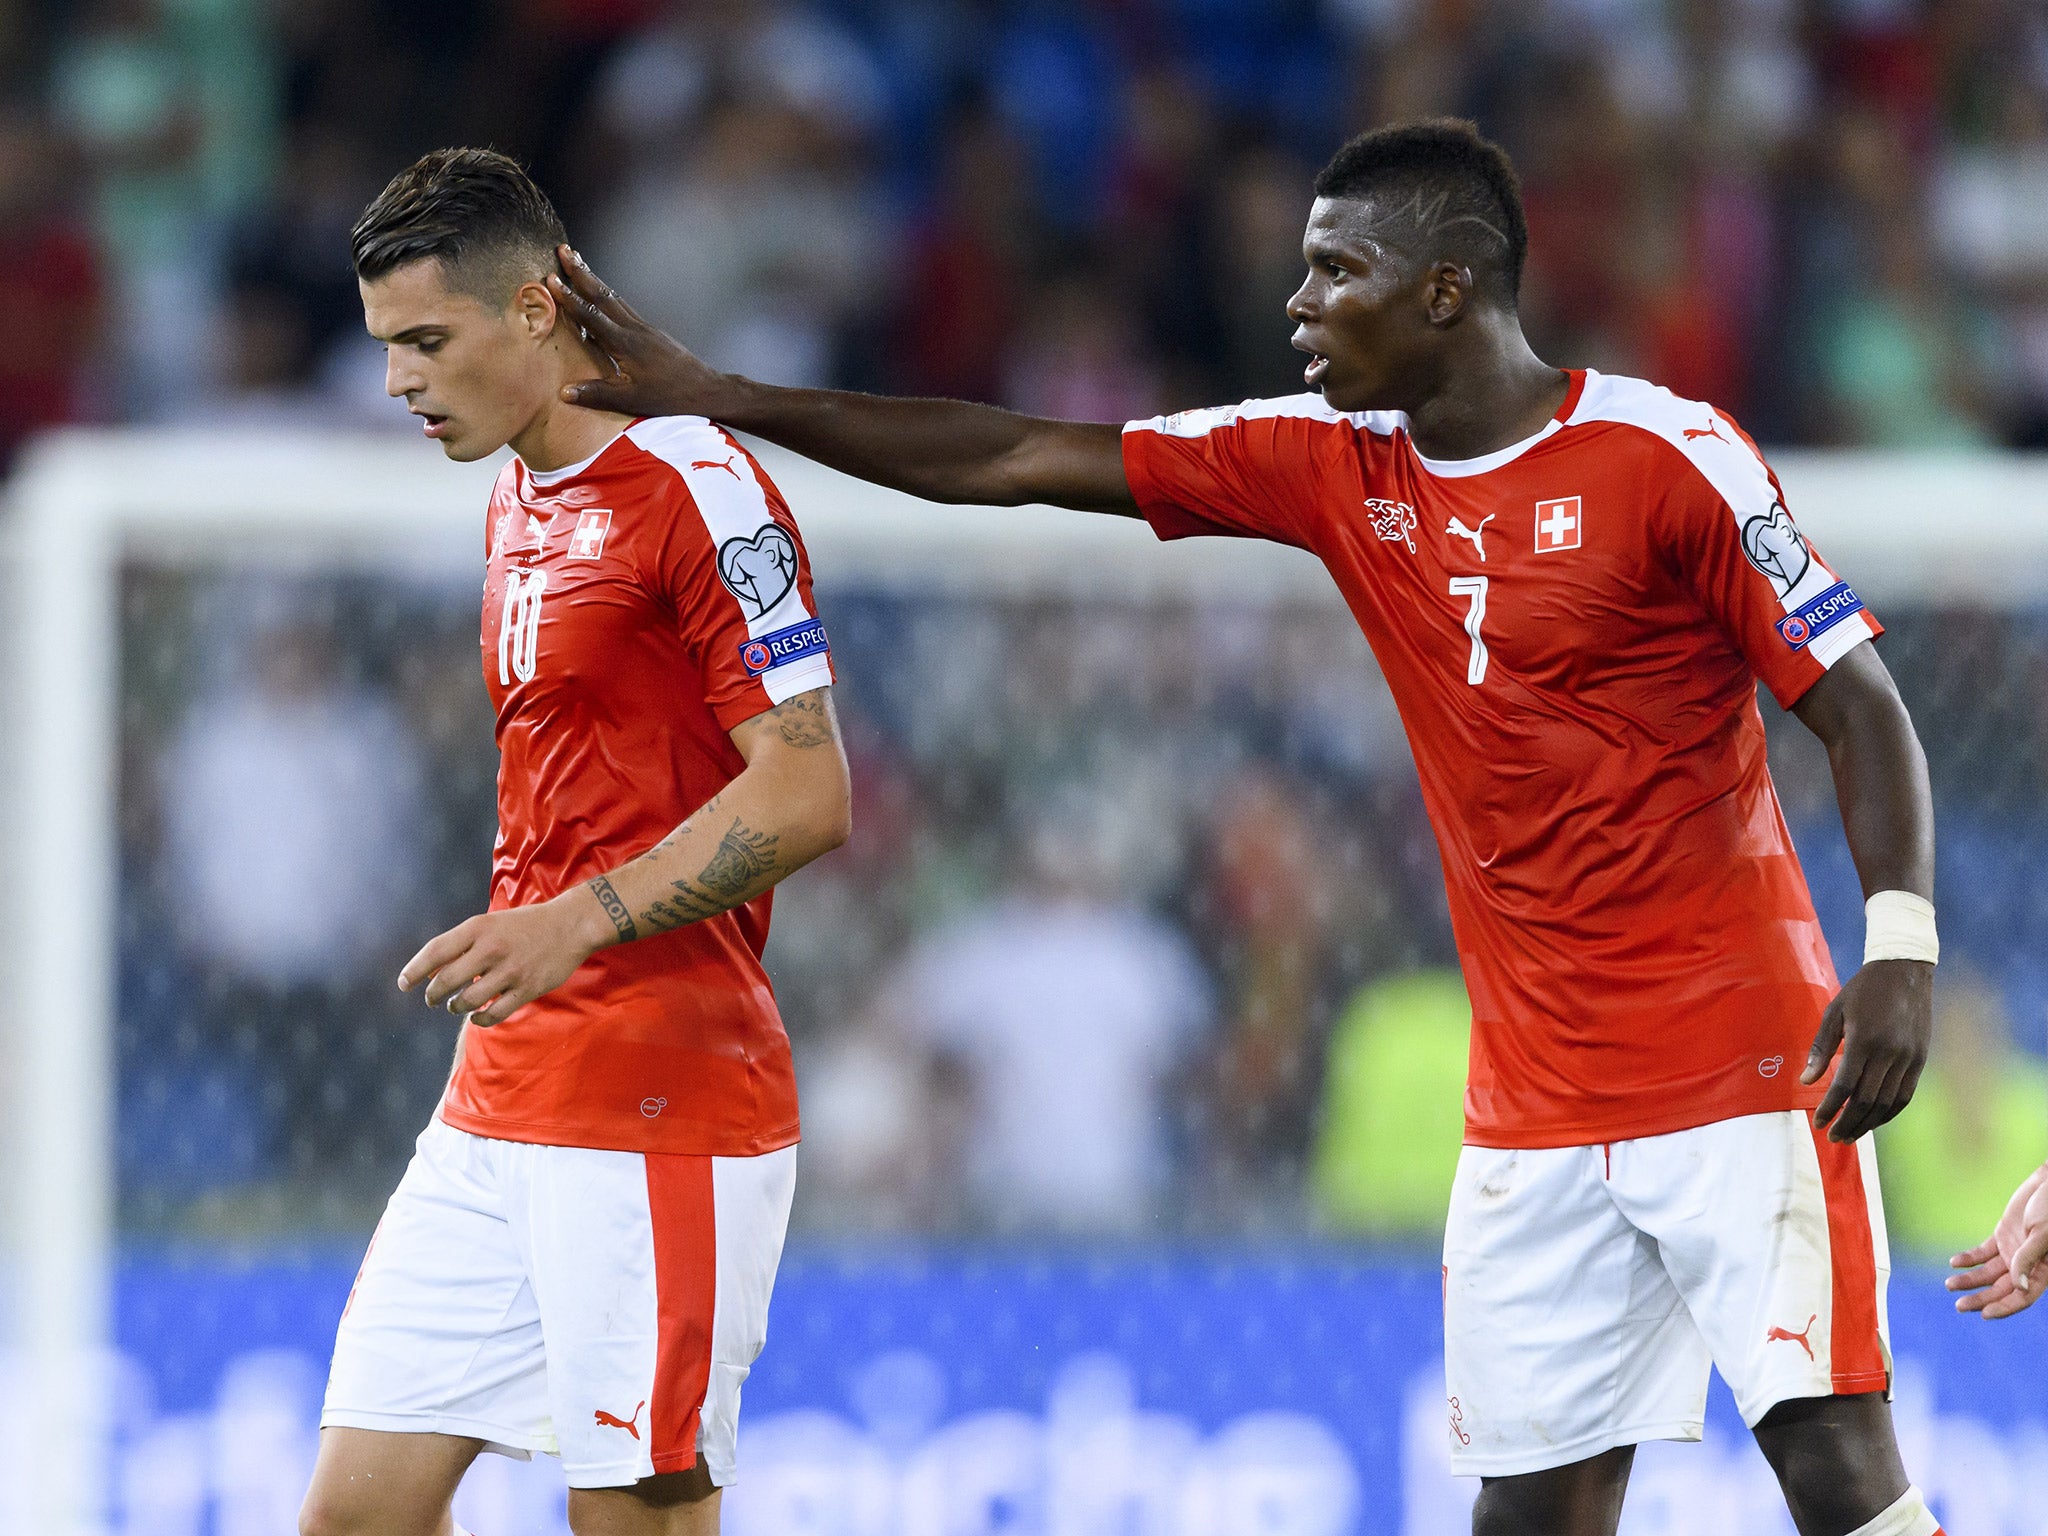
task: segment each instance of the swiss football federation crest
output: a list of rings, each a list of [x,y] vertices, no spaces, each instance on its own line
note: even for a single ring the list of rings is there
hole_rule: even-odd
[[[1584,513],[1580,495],[1539,501],[1535,505],[1535,525],[1534,548],[1539,553],[1582,548]]]
[[[569,541],[567,559],[595,561],[601,557],[613,516],[612,509],[591,508],[581,512]]]
[[[1417,550],[1412,535],[1419,524],[1413,505],[1381,498],[1369,498],[1364,503],[1375,533],[1382,542],[1404,542],[1412,555]]]
[[[758,619],[774,609],[795,585],[797,574],[797,554],[793,538],[780,525],[770,521],[749,538],[730,538],[719,547],[717,563],[721,580],[741,604],[747,619]]]
[[[1811,562],[1810,550],[1780,501],[1774,503],[1769,514],[1754,516],[1745,523],[1741,535],[1742,547],[1750,563],[1769,579],[1781,599],[1787,597],[1807,573]]]

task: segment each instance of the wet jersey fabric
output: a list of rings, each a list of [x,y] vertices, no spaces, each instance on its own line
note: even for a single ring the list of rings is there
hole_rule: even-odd
[[[1422,458],[1397,413],[1339,414],[1313,393],[1131,423],[1122,438],[1126,474],[1141,509],[1161,538],[1216,534],[1276,539],[1321,557],[1371,644],[1406,726],[1441,853],[1473,1018],[1466,1112],[1468,1143],[1497,1147],[1569,1146],[1661,1134],[1738,1116],[1813,1106],[1823,1090],[1796,1080],[1836,979],[1767,768],[1756,681],[1789,708],[1838,658],[1881,628],[1793,525],[1775,475],[1727,415],[1638,380],[1574,372],[1560,413],[1535,436],[1483,458],[1445,463]]]
[[[781,496],[752,457],[719,427],[699,417],[640,419],[585,463],[542,475],[514,460],[499,477],[490,505],[481,653],[501,757],[492,910],[540,902],[646,852],[723,789],[745,766],[727,732],[757,714],[834,678],[801,538]],[[497,1139],[630,1151],[750,1157],[797,1141],[798,1115],[790,1047],[760,958],[770,925],[769,893],[716,917],[599,951],[563,985],[489,1030],[470,1026],[440,1113],[454,1127]]]

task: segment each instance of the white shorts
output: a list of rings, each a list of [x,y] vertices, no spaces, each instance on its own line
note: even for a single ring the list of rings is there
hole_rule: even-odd
[[[429,1124],[372,1240],[338,1331],[321,1426],[481,1438],[491,1450],[524,1458],[536,1450],[561,1455],[570,1487],[615,1487],[691,1467],[700,1453],[715,1484],[733,1482],[740,1390],[765,1340],[767,1313],[793,1196],[796,1148],[739,1158],[630,1153],[501,1141],[457,1130],[437,1118]]]
[[[1465,1149],[1459,1162],[1445,1239],[1446,1373],[1453,1467],[1464,1475],[1508,1476],[1563,1466],[1642,1440],[1701,1438],[1710,1365],[1718,1366],[1750,1426],[1786,1399],[1889,1391],[1891,1363],[1885,1293],[1890,1267],[1871,1138],[1847,1147],[1826,1141],[1803,1112],[1744,1116],[1670,1134],[1595,1146],[1537,1150]]]

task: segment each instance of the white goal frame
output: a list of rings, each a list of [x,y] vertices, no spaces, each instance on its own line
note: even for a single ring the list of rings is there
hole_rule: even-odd
[[[360,569],[458,575],[480,570],[491,465],[453,466],[423,443],[391,437],[73,430],[35,444],[7,489],[0,553],[0,809],[6,852],[0,880],[0,1191],[14,1191],[0,1247],[0,1338],[28,1391],[27,1440],[0,1453],[0,1475],[24,1479],[37,1536],[105,1536],[103,1470],[110,1416],[98,1370],[110,1342],[113,1238],[113,1035],[120,567],[132,560],[217,568]],[[1140,523],[1043,509],[942,509],[850,480],[775,450],[759,450],[805,530],[822,588],[884,585],[903,589],[1336,602],[1330,580],[1311,557],[1272,545],[1207,539],[1161,548]],[[2048,601],[2048,460],[2016,456],[1786,455],[1775,459],[1796,516],[1832,560],[1866,595],[2018,607]]]

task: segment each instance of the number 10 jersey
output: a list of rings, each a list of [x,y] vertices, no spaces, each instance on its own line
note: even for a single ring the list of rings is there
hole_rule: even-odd
[[[1339,414],[1313,393],[1132,423],[1123,437],[1126,474],[1140,507],[1161,538],[1214,534],[1268,538],[1314,552],[1331,573],[1377,656],[1405,724],[1441,853],[1473,1022],[1466,1108],[1468,1142],[1497,1148],[1583,1145],[1656,1135],[1747,1114],[1810,1107],[1823,1091],[1797,1083],[1808,1047],[1837,982],[1770,778],[1755,691],[1759,677],[1788,708],[1837,660],[1881,629],[1790,521],[1776,477],[1728,416],[1641,381],[1574,372],[1559,414],[1532,438],[1476,460],[1437,463],[1419,455],[1399,413]]]
[[[701,417],[639,419],[585,463],[539,474],[514,459],[491,495],[481,643],[500,756],[492,909],[540,902],[644,853],[726,787],[746,765],[727,733],[749,718],[834,679],[828,646],[813,603],[807,558],[793,518],[765,472],[731,436]],[[773,900],[769,892],[718,916],[600,951],[559,988],[489,1029],[469,1027],[441,1116],[465,1132],[505,1140],[627,1151],[741,1157],[777,1150],[799,1138],[791,1051],[761,959]]]

